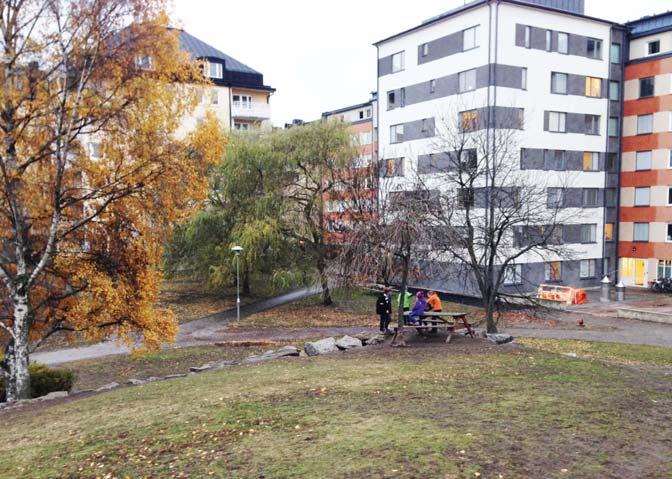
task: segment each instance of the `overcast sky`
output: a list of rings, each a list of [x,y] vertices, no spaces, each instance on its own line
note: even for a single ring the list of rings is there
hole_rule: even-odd
[[[264,83],[278,89],[271,101],[274,124],[280,126],[294,118],[309,120],[317,118],[323,112],[366,101],[376,86],[376,50],[371,43],[419,24],[426,19],[463,4],[464,0],[255,0],[251,1],[211,0],[175,0],[173,18],[188,32],[264,74]],[[586,0],[586,14],[621,22],[672,9],[671,0]]]

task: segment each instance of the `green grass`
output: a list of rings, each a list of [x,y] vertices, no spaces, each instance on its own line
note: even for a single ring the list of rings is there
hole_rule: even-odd
[[[337,356],[276,361],[130,388],[50,407],[1,414],[3,440],[0,444],[0,477],[65,478],[125,477],[328,478],[499,478],[670,477],[672,444],[672,383],[662,370],[632,368],[523,348],[499,348],[464,339],[453,344],[395,350],[384,348]]]
[[[672,348],[666,348],[651,346],[609,343],[605,342],[593,342],[574,340],[562,340],[527,338],[518,338],[518,342],[533,348],[568,355],[575,355],[583,358],[610,361],[624,364],[647,365],[672,367]]]

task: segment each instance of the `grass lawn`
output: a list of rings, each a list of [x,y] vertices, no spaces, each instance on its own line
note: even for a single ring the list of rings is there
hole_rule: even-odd
[[[0,447],[0,478],[190,477],[262,478],[602,478],[669,478],[672,474],[672,382],[666,358],[643,349],[632,354],[655,367],[639,367],[567,357],[556,353],[517,346],[496,347],[480,341],[459,339],[450,345],[428,343],[401,350],[385,347],[334,356],[294,359],[236,367],[218,372],[120,390],[52,406],[40,405],[31,410],[0,413],[3,437]],[[618,357],[618,348],[610,351],[608,355]]]

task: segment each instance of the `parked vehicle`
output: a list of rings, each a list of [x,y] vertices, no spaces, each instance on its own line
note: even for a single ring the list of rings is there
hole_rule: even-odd
[[[667,293],[672,293],[672,278],[659,278],[651,282],[651,289],[656,292]]]

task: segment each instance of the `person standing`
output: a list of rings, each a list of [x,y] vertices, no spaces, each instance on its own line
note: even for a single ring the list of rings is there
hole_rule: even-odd
[[[401,291],[397,297],[397,302],[398,304],[403,303],[403,311],[405,312],[410,311],[412,304],[413,298],[413,294],[407,290],[406,290],[402,297],[402,293]]]
[[[379,327],[381,333],[385,334],[389,331],[388,327],[391,320],[392,305],[391,290],[389,287],[386,287],[383,293],[379,295],[376,305],[376,312],[380,318],[380,323]]]

